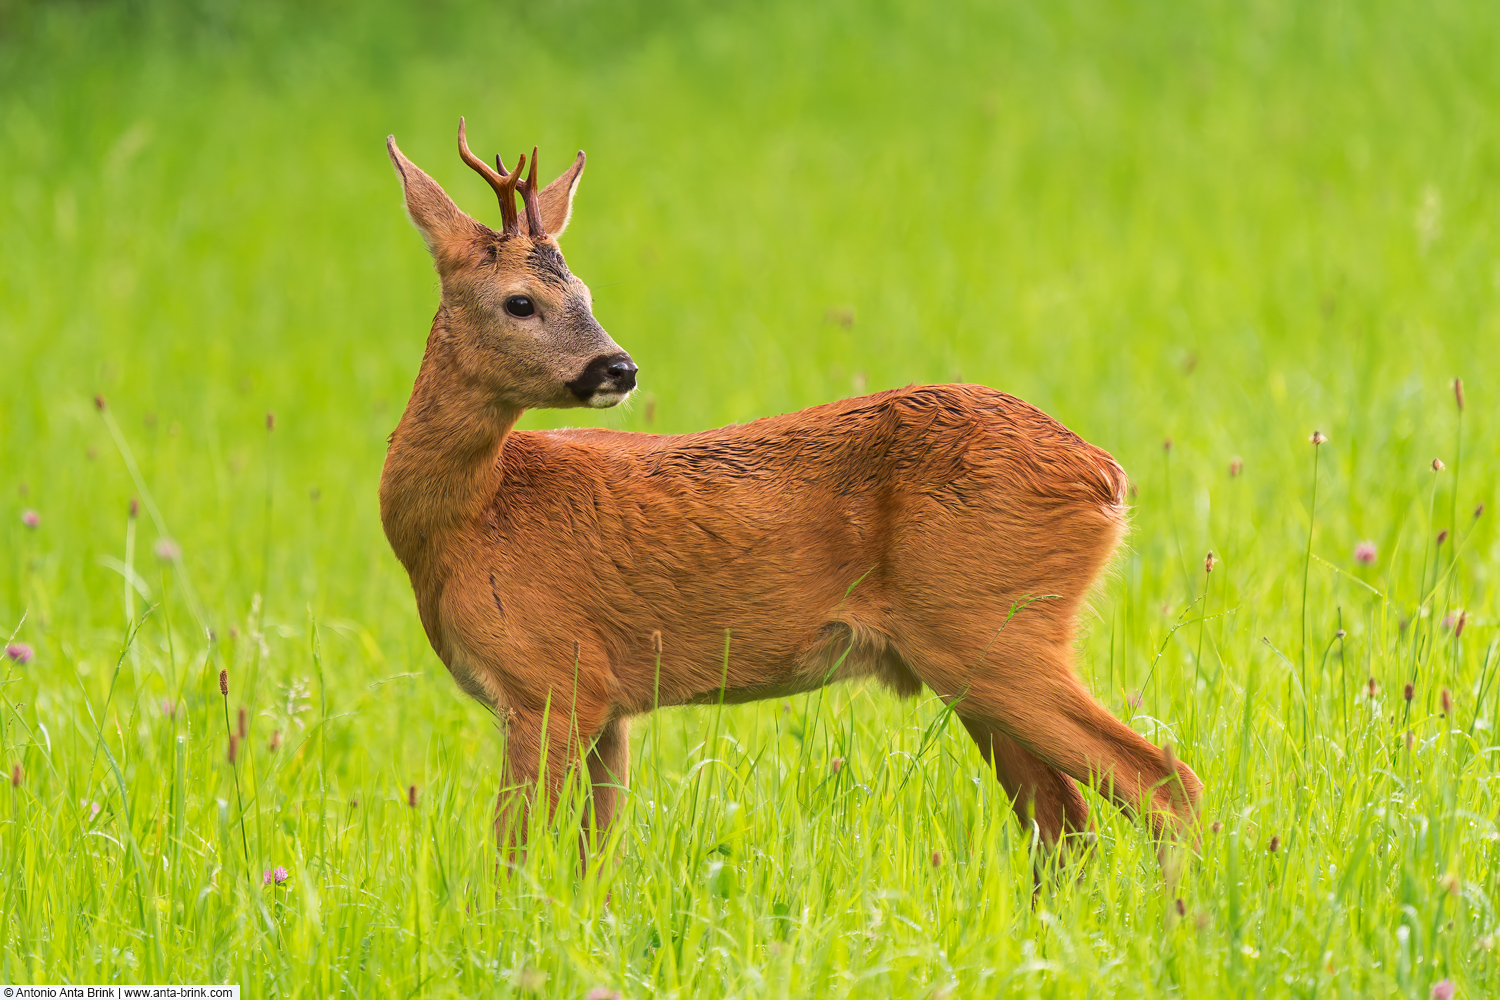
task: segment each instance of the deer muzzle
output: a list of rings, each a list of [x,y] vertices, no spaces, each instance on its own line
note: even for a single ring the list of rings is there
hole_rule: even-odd
[[[590,362],[579,376],[566,384],[568,388],[583,404],[593,408],[605,408],[613,406],[624,400],[636,386],[638,367],[627,353],[620,353],[598,356]]]

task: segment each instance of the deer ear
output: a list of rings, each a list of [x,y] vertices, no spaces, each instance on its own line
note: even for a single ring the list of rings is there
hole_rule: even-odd
[[[461,211],[434,180],[405,157],[398,148],[393,136],[388,136],[387,148],[394,167],[402,183],[408,216],[421,233],[431,253],[436,257],[443,256],[446,249],[456,241],[470,239],[477,225],[468,215]]]
[[[568,224],[571,212],[573,196],[581,177],[587,159],[581,149],[572,164],[558,177],[540,191],[540,213],[543,226],[549,236],[560,236]]]

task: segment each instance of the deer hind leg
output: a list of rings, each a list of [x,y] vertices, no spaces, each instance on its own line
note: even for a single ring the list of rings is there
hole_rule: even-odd
[[[1034,827],[1044,846],[1050,850],[1056,848],[1065,837],[1085,833],[1089,809],[1073,779],[1046,764],[995,727],[979,720],[966,717],[962,705],[957,714],[1009,797],[1021,826],[1029,832]]]
[[[939,694],[958,699],[960,714],[993,727],[1044,763],[1078,782],[1095,785],[1112,803],[1133,816],[1144,813],[1155,834],[1175,838],[1190,833],[1203,784],[1185,764],[1177,761],[1175,771],[1169,769],[1170,756],[1116,719],[1088,693],[1071,669],[1071,650],[1067,643],[1017,634],[1009,636],[1004,649],[993,649],[979,668],[948,661],[924,678]]]

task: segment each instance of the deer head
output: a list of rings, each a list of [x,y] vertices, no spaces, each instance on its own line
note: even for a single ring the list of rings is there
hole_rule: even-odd
[[[493,169],[469,150],[462,118],[457,133],[460,157],[492,186],[499,199],[503,225],[498,232],[462,212],[432,178],[409,161],[399,150],[393,136],[388,137],[387,149],[403,185],[408,216],[425,238],[441,280],[442,303],[434,330],[462,376],[508,408],[587,406],[601,408],[619,404],[635,388],[637,366],[593,318],[590,289],[569,272],[556,241],[570,219],[572,199],[586,160],[581,150],[570,168],[543,189],[536,189],[536,148],[525,179],[526,155],[519,156],[514,171],[506,171],[498,155]],[[515,197],[520,193],[525,216],[518,215]]]

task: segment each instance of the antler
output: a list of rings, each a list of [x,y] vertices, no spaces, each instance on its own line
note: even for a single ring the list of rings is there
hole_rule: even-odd
[[[537,160],[537,147],[533,146],[529,173],[525,182],[519,186],[526,210],[530,234],[533,239],[542,239],[547,235],[543,226],[540,211],[540,202],[536,180]],[[518,162],[517,173],[521,166]]]
[[[482,176],[497,194],[502,214],[503,232],[506,236],[520,235],[514,196],[526,158],[523,153],[514,172],[504,172],[503,163],[497,155],[496,162],[502,172],[498,172],[472,153],[466,142],[464,117],[460,117],[458,133],[459,152],[463,161]],[[531,200],[525,196],[523,188],[523,197],[527,203],[529,223],[533,223]],[[528,187],[534,189],[535,166],[534,161],[534,149],[532,171]],[[534,232],[539,225],[533,225]]]

